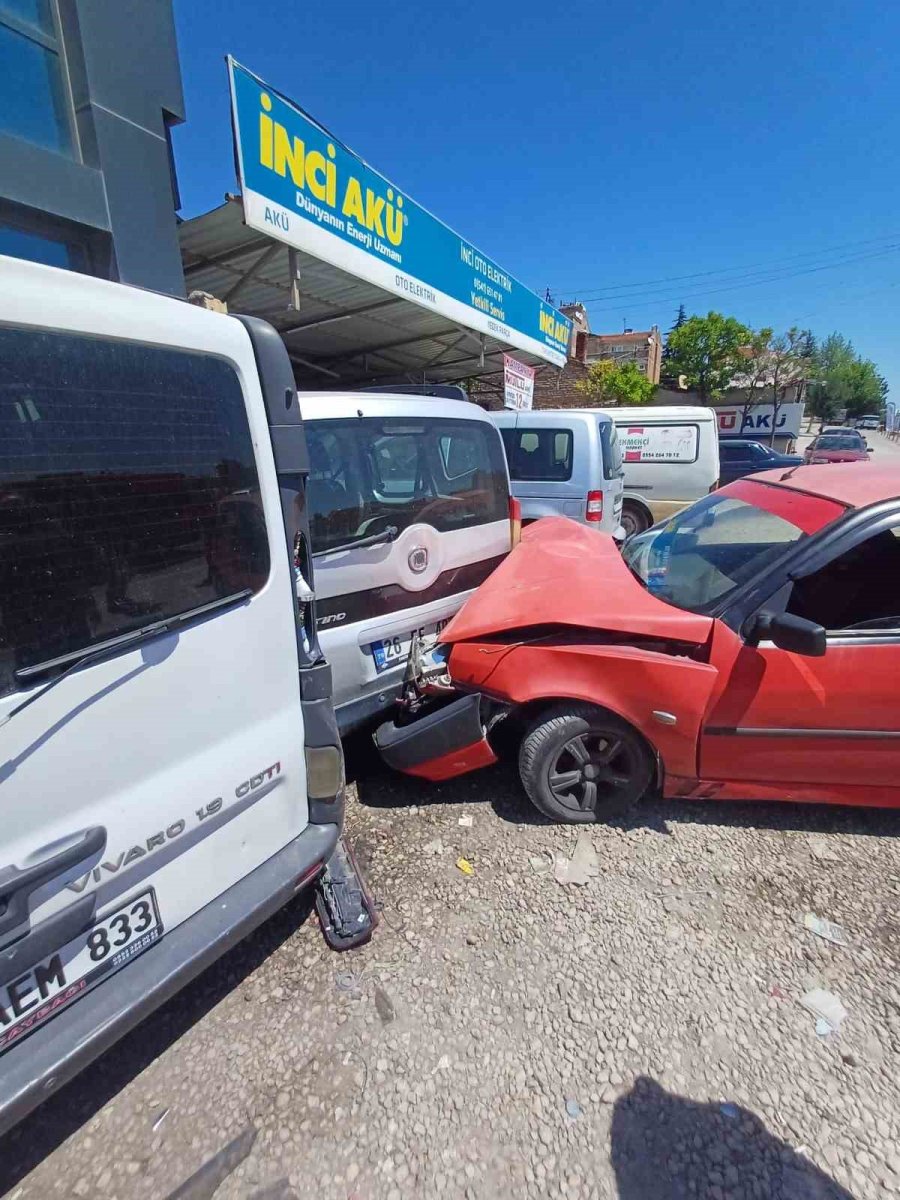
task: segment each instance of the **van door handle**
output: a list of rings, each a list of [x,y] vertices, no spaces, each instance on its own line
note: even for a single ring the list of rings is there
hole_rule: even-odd
[[[94,826],[84,830],[74,844],[39,863],[20,870],[12,865],[0,870],[0,947],[8,944],[6,937],[11,931],[26,923],[29,915],[28,902],[32,893],[44,884],[101,854],[106,847],[107,832],[104,826]]]

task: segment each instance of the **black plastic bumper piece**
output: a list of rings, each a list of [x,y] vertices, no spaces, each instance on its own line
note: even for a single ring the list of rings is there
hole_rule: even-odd
[[[402,727],[392,722],[381,725],[375,733],[375,743],[384,761],[397,771],[405,771],[473,744],[481,740],[484,734],[481,716],[481,695],[473,692]]]
[[[341,831],[335,825],[311,825],[297,838],[172,931],[115,975],[0,1057],[0,1136],[211,964],[287,903],[298,890],[298,881],[331,857]]]
[[[378,922],[378,918],[373,899],[366,885],[354,853],[342,837],[317,884],[316,906],[325,940],[332,949],[342,951],[360,946],[369,941]]]

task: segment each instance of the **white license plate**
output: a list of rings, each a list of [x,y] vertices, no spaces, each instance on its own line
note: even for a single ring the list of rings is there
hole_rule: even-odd
[[[150,887],[122,904],[55,953],[0,989],[0,1054],[62,1010],[101,980],[125,965],[159,939],[163,932],[154,890]]]
[[[417,631],[420,637],[430,636],[438,633],[450,622],[448,618],[435,624],[422,626],[410,632],[372,643],[371,650],[377,673],[380,673],[400,663],[405,663],[410,650],[413,633]]]

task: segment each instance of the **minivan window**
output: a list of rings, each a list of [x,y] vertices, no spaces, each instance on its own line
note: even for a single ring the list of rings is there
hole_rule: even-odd
[[[501,432],[509,466],[510,478],[516,480],[535,480],[561,482],[569,480],[572,476],[573,438],[569,429],[540,428],[519,426],[515,428],[503,428]]]
[[[599,430],[601,443],[603,463],[603,475],[605,480],[610,480],[623,476],[623,462],[621,444],[614,422],[599,422]]]
[[[21,687],[15,673],[248,589],[260,590],[269,574],[269,549],[256,466],[240,382],[233,368],[218,358],[129,342],[18,328],[0,328],[0,696]]]
[[[508,519],[508,484],[501,443],[494,427],[486,422],[435,418],[409,420],[362,417],[354,419],[312,420],[306,423],[310,463],[308,498],[312,547],[315,554],[395,529],[398,533],[412,524],[425,523],[442,532]]]

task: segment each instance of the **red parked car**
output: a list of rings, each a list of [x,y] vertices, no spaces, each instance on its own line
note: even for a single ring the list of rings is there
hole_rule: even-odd
[[[519,770],[526,793],[541,811],[561,821],[594,822],[632,803],[656,782],[669,797],[757,798],[893,806],[900,800],[900,472],[853,465],[836,472],[822,466],[773,471],[734,482],[628,542],[620,554],[613,540],[562,518],[546,518],[526,529],[521,543],[474,594],[441,635],[439,647],[413,646],[404,717],[380,728],[375,740],[389,765],[430,780],[446,779],[492,762],[501,733],[518,745]]]
[[[821,434],[814,439],[807,448],[804,455],[805,462],[812,464],[839,463],[867,461],[868,455],[874,452],[866,443],[862,435],[854,431]]]

